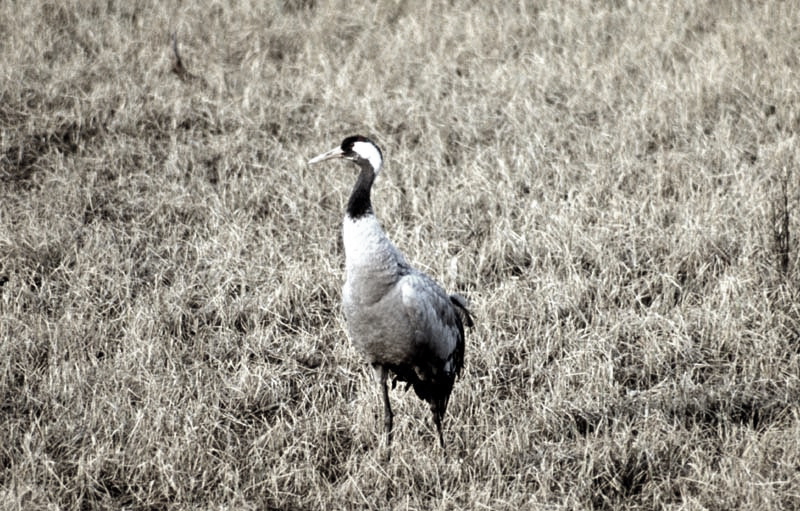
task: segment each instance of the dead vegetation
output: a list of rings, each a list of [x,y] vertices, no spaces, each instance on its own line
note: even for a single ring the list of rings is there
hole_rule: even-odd
[[[677,2],[663,4],[555,2],[460,6],[385,2],[333,5],[305,1],[271,4],[68,2],[0,3],[0,313],[0,499],[8,509],[369,508],[440,509],[788,509],[800,506],[800,305],[798,261],[798,13],[789,3]],[[354,177],[347,167],[318,170],[303,165],[315,150],[356,132],[374,135],[390,161],[375,191],[385,229],[415,264],[471,298],[478,323],[467,350],[467,371],[454,392],[446,425],[451,452],[439,452],[415,400],[396,396],[398,429],[392,464],[382,465],[376,426],[380,413],[368,374],[346,340],[339,308],[343,256],[339,232],[344,200]]]

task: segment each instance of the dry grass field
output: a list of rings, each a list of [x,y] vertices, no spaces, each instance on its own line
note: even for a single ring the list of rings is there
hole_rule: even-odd
[[[800,507],[800,369],[800,7],[793,1],[665,1],[400,2],[240,1],[159,2],[8,0],[0,3],[0,443],[0,509],[236,509],[494,509],[790,509]],[[307,167],[306,160],[356,133],[372,136],[388,158],[372,198],[385,229],[411,262],[471,300],[477,326],[468,333],[466,372],[456,385],[445,422],[446,453],[439,448],[426,405],[400,388],[390,393],[397,413],[391,463],[383,460],[381,398],[369,372],[348,342],[339,303],[344,270],[340,220],[357,171],[349,164]],[[175,32],[181,62],[170,44]]]

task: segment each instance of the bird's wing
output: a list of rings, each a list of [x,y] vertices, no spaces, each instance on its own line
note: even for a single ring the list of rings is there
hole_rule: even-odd
[[[441,362],[440,368],[448,375],[457,374],[463,365],[464,337],[462,321],[450,297],[430,278],[420,272],[412,272],[401,279],[402,302],[409,322],[414,331],[415,343],[426,352],[437,357]]]

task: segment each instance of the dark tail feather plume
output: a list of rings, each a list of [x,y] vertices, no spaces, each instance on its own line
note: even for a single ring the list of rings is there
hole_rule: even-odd
[[[473,327],[474,323],[470,312],[469,312],[467,299],[461,295],[457,294],[452,294],[449,298],[455,307],[462,321],[462,324],[467,327]]]

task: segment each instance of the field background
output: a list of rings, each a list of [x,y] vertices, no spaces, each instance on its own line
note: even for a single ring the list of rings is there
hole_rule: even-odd
[[[0,1],[0,455],[1,509],[788,509],[800,506],[800,274],[799,246],[800,9],[795,2],[675,1],[406,2],[22,1]],[[471,300],[477,326],[468,335],[467,370],[455,388],[445,424],[448,452],[438,448],[427,408],[411,393],[394,390],[396,440],[390,464],[383,459],[379,392],[347,340],[339,304],[343,270],[340,222],[356,169],[340,162],[309,168],[304,162],[355,132],[374,137],[388,159],[372,198],[386,231],[412,262]],[[177,63],[169,38],[174,31],[182,61]]]

